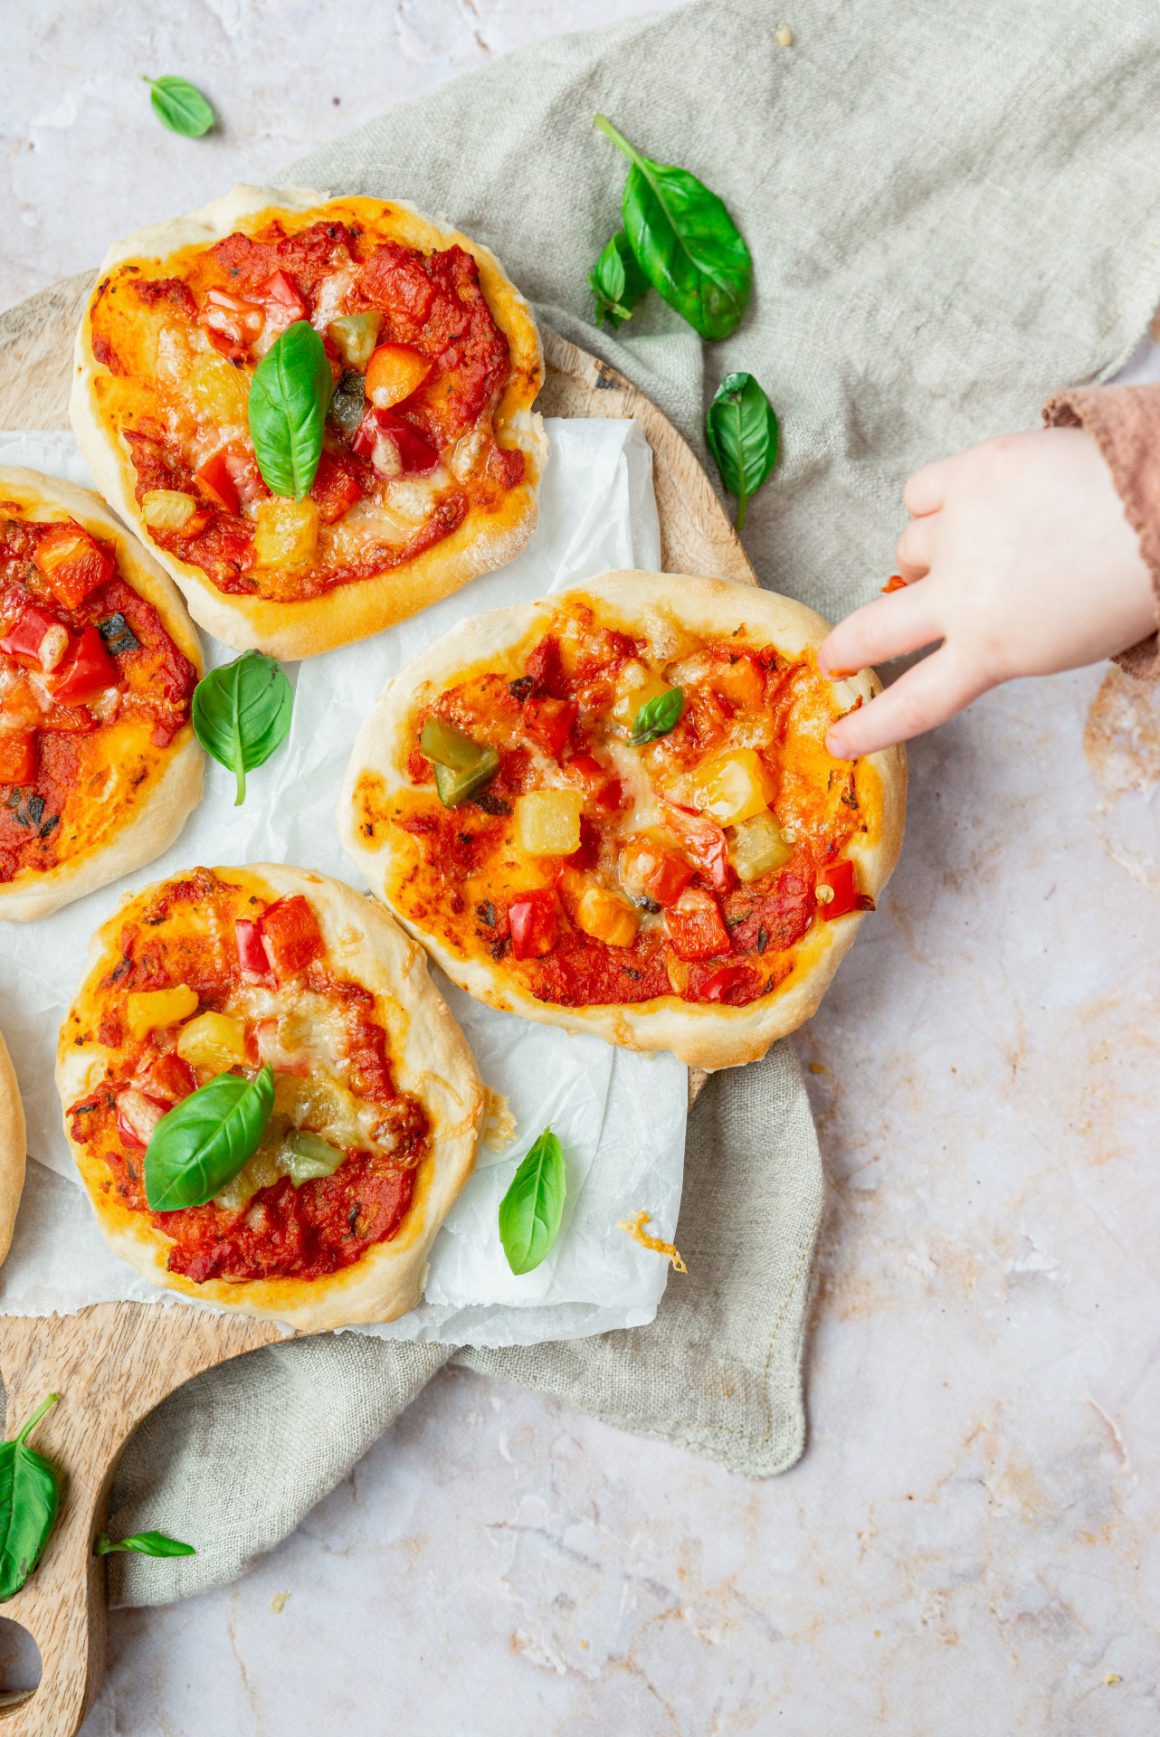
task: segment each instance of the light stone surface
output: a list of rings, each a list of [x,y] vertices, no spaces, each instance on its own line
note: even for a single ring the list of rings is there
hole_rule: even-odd
[[[443,1376],[293,1538],[234,1587],[166,1610],[113,1616],[108,1679],[85,1737],[293,1737],[308,1730],[502,1737],[515,1733],[815,1737],[1153,1737],[1160,1725],[1157,1425],[1160,1421],[1160,1207],[1153,1177],[1160,959],[1160,700],[1103,670],[1004,690],[913,751],[909,842],[889,894],[802,1041],[831,1187],[809,1364],[811,1444],[800,1467],[773,1483],[751,1483],[675,1449],[630,1438],[547,1401],[458,1372]],[[6,20],[6,63],[28,66],[0,112],[7,139],[0,301],[93,262],[106,236],[277,165],[301,146],[533,36],[645,9],[603,0],[429,0],[361,7],[216,0],[194,9],[167,0],[131,13],[53,0]],[[156,131],[132,77],[141,67],[200,76],[231,126],[206,152]]]

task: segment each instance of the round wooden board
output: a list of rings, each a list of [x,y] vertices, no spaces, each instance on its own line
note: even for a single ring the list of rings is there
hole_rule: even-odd
[[[38,1428],[35,1445],[67,1473],[59,1521],[37,1572],[2,1612],[32,1632],[41,1653],[42,1683],[31,1695],[0,1696],[0,1729],[5,1737],[73,1737],[97,1693],[104,1665],[106,1610],[103,1565],[92,1553],[118,1457],[135,1425],[172,1390],[201,1371],[282,1337],[278,1327],[172,1305],[97,1304],[72,1316],[32,1319],[0,1318],[0,1356],[8,1433],[53,1389],[64,1395]],[[547,376],[539,407],[550,416],[635,418],[652,447],[664,569],[757,584],[756,575],[697,458],[669,421],[615,369],[550,331],[543,332]],[[87,273],[62,281],[0,316],[0,429],[66,429],[73,337],[94,278]],[[694,1099],[707,1076],[692,1074],[689,1097]]]

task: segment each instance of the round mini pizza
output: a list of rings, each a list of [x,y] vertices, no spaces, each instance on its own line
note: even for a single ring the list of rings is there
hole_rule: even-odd
[[[473,1166],[485,1095],[466,1042],[428,974],[425,955],[380,907],[340,883],[298,869],[260,866],[194,871],[136,894],[95,934],[89,972],[60,1030],[57,1076],[67,1136],[103,1232],[115,1251],[152,1282],[181,1294],[312,1331],[394,1319],[419,1301],[431,1243]]]
[[[24,1181],[26,1157],[26,1130],[22,1102],[14,1070],[2,1033],[0,1033],[0,1264],[4,1261],[10,1247]]]
[[[36,471],[0,468],[0,918],[37,918],[151,861],[172,843],[201,794],[203,758],[191,724],[192,696],[201,672],[201,651],[179,595],[167,577],[94,495]]]
[[[544,377],[540,341],[529,307],[487,248],[395,201],[239,186],[199,212],[145,229],[114,246],[107,256],[78,333],[71,415],[79,444],[104,495],[149,544],[185,593],[195,620],[229,645],[294,659],[331,649],[395,623],[515,555],[532,535],[546,447],[542,419],[530,409]],[[281,483],[251,437],[250,389],[261,360],[304,322],[318,335],[278,367],[273,416],[294,483]],[[316,472],[299,474],[300,444],[309,442],[311,420],[323,430]],[[291,364],[317,358],[321,380]]]
[[[492,1005],[640,1049],[669,1048],[691,1065],[716,1069],[752,1059],[811,1014],[894,866],[905,820],[905,758],[898,749],[846,764],[823,746],[829,724],[878,690],[871,671],[833,682],[820,674],[815,655],[828,627],[814,612],[774,594],[693,576],[619,572],[537,602],[487,614],[454,630],[389,683],[356,743],[339,811],[344,841],[372,885],[454,981]]]

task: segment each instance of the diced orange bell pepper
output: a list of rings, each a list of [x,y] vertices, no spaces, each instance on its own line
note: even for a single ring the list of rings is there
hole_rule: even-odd
[[[114,574],[114,554],[80,525],[70,521],[51,525],[40,538],[33,553],[33,561],[53,594],[65,608],[73,609]]]
[[[0,785],[23,785],[32,782],[36,775],[38,760],[36,733],[19,730],[0,729]]]

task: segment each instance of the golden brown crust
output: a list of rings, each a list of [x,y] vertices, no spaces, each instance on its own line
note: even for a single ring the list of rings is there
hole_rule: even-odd
[[[387,1029],[394,1074],[401,1090],[421,1096],[431,1123],[431,1151],[421,1162],[412,1204],[396,1238],[372,1246],[357,1264],[325,1278],[195,1283],[165,1270],[169,1240],[151,1225],[149,1214],[131,1210],[102,1186],[108,1171],[70,1138],[70,1146],[102,1229],[113,1250],[152,1283],[192,1299],[284,1322],[305,1333],[397,1318],[420,1300],[431,1243],[472,1169],[486,1096],[467,1043],[429,976],[425,956],[382,908],[338,881],[282,865],[262,864],[242,869],[216,869],[213,873],[230,884],[242,884],[266,900],[298,893],[307,896],[322,929],[331,964],[375,995],[373,1018]],[[119,955],[119,937],[129,909],[157,896],[153,886],[126,903],[95,933],[90,951],[90,968],[61,1030],[56,1079],[64,1110],[93,1091],[105,1076],[106,1052],[96,1043],[74,1045],[65,1038],[75,1014],[87,1030],[100,979]]]
[[[24,921],[42,917],[155,860],[175,841],[201,796],[204,758],[188,721],[165,754],[164,768],[134,815],[104,846],[75,854],[48,871],[26,871],[0,886],[0,919]],[[170,638],[201,676],[203,663],[199,641],[175,585],[95,494],[55,477],[21,467],[0,467],[0,499],[9,500],[39,519],[70,518],[115,545],[118,567],[127,582],[156,610]]]
[[[374,633],[412,615],[476,577],[513,559],[529,541],[538,520],[538,486],[548,451],[542,418],[531,409],[543,379],[542,350],[531,310],[491,251],[458,231],[438,224],[403,201],[384,202],[355,196],[333,199],[316,190],[240,186],[198,211],[145,228],[110,248],[98,274],[98,285],[112,267],[133,259],[156,271],[176,250],[192,245],[208,246],[239,228],[254,229],[276,217],[331,214],[380,218],[389,211],[391,234],[404,244],[431,250],[458,244],[476,259],[490,310],[510,345],[511,377],[494,415],[494,427],[504,446],[520,448],[526,456],[525,482],[511,490],[500,511],[483,516],[472,510],[454,532],[409,562],[303,601],[290,603],[221,593],[200,570],[153,543],[135,498],[135,472],[124,444],[99,407],[95,381],[108,372],[92,355],[89,306],[77,335],[70,415],[79,446],[101,490],[181,587],[195,621],[236,650],[256,648],[283,659],[313,656]]]
[[[14,1070],[2,1033],[0,1033],[0,1265],[5,1260],[10,1246],[24,1182],[26,1159],[26,1128],[21,1098]]]
[[[463,670],[522,642],[538,612],[553,612],[571,596],[604,602],[612,625],[645,624],[651,613],[674,615],[692,631],[728,635],[738,628],[774,645],[789,658],[816,650],[830,628],[822,618],[796,601],[769,592],[702,577],[623,571],[601,576],[570,593],[555,593],[539,602],[495,611],[460,625],[399,674],[384,689],[356,742],[339,802],[339,824],[344,844],[376,893],[385,899],[452,980],[485,1003],[570,1030],[595,1032],[621,1047],[671,1050],[692,1068],[716,1069],[750,1062],[813,1014],[863,919],[855,912],[833,923],[816,922],[794,952],[794,970],[772,994],[744,1007],[691,1004],[671,995],[636,1004],[567,1007],[538,1001],[500,965],[482,957],[465,959],[413,924],[390,897],[386,828],[368,843],[355,804],[360,780],[372,779],[380,806],[408,783],[409,726],[420,690],[438,693],[461,678]],[[900,852],[905,819],[906,759],[901,747],[862,760],[877,775],[880,791],[876,829],[852,840],[847,853],[856,863],[860,888],[876,899],[884,889]],[[865,670],[830,684],[841,710],[870,699],[880,688],[873,671]]]

